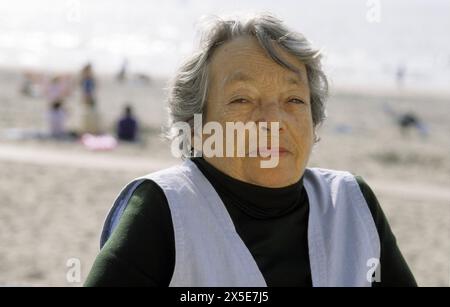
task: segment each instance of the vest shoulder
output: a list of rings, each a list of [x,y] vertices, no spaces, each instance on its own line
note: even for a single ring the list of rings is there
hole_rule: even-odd
[[[343,178],[355,179],[354,175],[348,171],[330,169],[313,167],[311,168],[306,168],[305,171],[305,176],[315,177],[336,178],[336,177]]]
[[[166,168],[150,173],[147,174],[136,179],[136,180],[145,179],[150,179],[152,180],[156,178],[165,178],[173,176],[178,176],[182,174],[182,173],[186,173],[191,171],[191,168],[185,163],[181,163],[170,167]]]

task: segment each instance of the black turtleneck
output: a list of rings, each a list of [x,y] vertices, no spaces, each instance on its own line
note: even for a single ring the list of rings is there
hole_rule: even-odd
[[[213,186],[217,192],[231,217],[237,232],[253,256],[268,286],[312,286],[309,260],[307,235],[309,204],[302,177],[296,184],[281,188],[266,188],[237,180],[221,172],[201,158],[196,158],[192,160]],[[151,180],[142,183],[134,192],[118,226],[99,254],[85,284],[89,286],[165,286],[169,285],[175,265],[175,248],[172,219],[166,197],[160,187]],[[381,242],[381,282],[377,286],[414,286],[415,281],[397,246],[387,221],[373,193],[360,177],[356,177],[368,204],[377,227]]]
[[[195,158],[194,162],[211,183],[221,198],[231,217],[238,233],[243,241],[249,249],[265,279],[268,286],[311,286],[311,279],[309,262],[308,249],[302,247],[307,246],[307,235],[309,206],[302,178],[295,184],[281,188],[266,188],[237,180],[219,171],[201,158]]]

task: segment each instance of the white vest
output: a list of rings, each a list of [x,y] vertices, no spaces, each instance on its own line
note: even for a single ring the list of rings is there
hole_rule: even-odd
[[[186,160],[182,164],[138,178],[126,186],[119,195],[105,222],[101,239],[101,248],[117,225],[135,189],[145,180],[150,179],[157,183],[163,190],[169,205],[173,223],[175,244],[175,266],[170,286],[196,286],[263,287],[267,285],[252,255],[238,234],[224,204],[210,183],[192,161]],[[303,181],[309,202],[308,245],[313,286],[371,286],[370,278],[373,271],[373,261],[377,262],[380,256],[380,241],[372,215],[356,180],[350,173],[316,168],[306,168]]]

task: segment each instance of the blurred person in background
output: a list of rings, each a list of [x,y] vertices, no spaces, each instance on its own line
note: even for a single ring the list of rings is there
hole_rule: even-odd
[[[138,122],[133,113],[132,106],[127,104],[124,109],[124,113],[117,123],[117,136],[119,140],[124,141],[133,142],[137,141],[138,137]]]
[[[91,64],[87,64],[81,71],[81,80],[80,85],[81,85],[83,105],[84,109],[83,118],[82,125],[83,123],[82,132],[85,133],[96,134],[100,134],[100,126],[99,119],[100,121],[98,110],[96,98],[96,94],[97,84],[92,68]]]
[[[46,89],[46,95],[50,105],[52,105],[56,102],[58,102],[63,103],[69,94],[70,92],[68,87],[69,85],[67,80],[61,76],[54,76],[50,81]]]
[[[67,115],[64,109],[63,110],[63,105],[61,101],[54,101],[51,105],[50,109],[48,112],[48,120],[50,136],[54,138],[61,139],[67,136],[66,127]]]
[[[128,69],[128,60],[125,58],[123,61],[120,69],[116,76],[117,81],[121,83],[125,81],[127,77]]]

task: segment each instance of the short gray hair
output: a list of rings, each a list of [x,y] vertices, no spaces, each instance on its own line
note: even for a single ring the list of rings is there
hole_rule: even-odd
[[[328,95],[328,83],[327,78],[322,69],[320,50],[314,48],[310,42],[300,33],[289,30],[282,21],[271,15],[266,13],[244,18],[240,17],[226,19],[217,17],[210,21],[209,26],[203,31],[199,49],[183,63],[175,75],[168,88],[168,96],[169,120],[166,135],[170,140],[177,136],[170,132],[177,122],[186,122],[194,130],[194,114],[203,114],[208,94],[208,65],[212,55],[217,47],[237,37],[246,36],[255,37],[262,47],[275,62],[295,72],[298,70],[281,57],[274,47],[274,43],[296,57],[305,64],[309,85],[313,125],[315,129],[325,118],[325,101]]]

